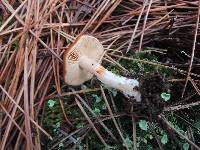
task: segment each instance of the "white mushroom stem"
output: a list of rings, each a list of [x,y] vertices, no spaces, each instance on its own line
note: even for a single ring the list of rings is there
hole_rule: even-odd
[[[137,102],[140,102],[141,100],[141,93],[137,90],[134,88],[139,87],[139,83],[137,80],[133,79],[128,79],[128,78],[116,75],[110,71],[109,71],[99,64],[86,56],[81,56],[79,59],[79,64],[81,68],[93,74],[103,83],[108,86],[116,89],[121,91],[127,96],[134,96]]]

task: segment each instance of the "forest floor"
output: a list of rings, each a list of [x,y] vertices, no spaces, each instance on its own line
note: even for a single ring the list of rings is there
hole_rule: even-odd
[[[27,149],[58,150],[66,149],[89,150],[113,149],[118,150],[124,149],[135,150],[175,149],[192,150],[200,149],[200,51],[199,19],[200,15],[200,1],[196,0],[69,0],[0,0],[0,150],[23,150]],[[95,77],[79,86],[72,86],[65,84],[63,76],[63,54],[79,35],[88,34],[97,38],[103,45],[105,52],[102,63],[106,68],[116,74],[139,80],[139,90],[142,96],[142,102],[136,102],[134,98],[127,97],[118,91],[101,84]]]

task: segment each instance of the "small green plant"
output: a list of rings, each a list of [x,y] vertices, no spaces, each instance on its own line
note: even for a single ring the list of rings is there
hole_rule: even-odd
[[[118,67],[115,66],[117,65],[113,65],[113,66],[108,67],[109,70],[114,73],[118,75],[122,74],[121,73]]]
[[[165,101],[169,101],[171,97],[171,95],[172,94],[163,92],[162,94],[161,92],[161,98]]]
[[[184,143],[183,146],[183,150],[189,150],[189,144],[188,143]]]
[[[161,138],[161,143],[164,144],[168,143],[168,137],[166,133],[164,133],[164,134]]]
[[[96,115],[100,115],[101,110],[100,109],[95,107],[93,110],[93,111]]]
[[[56,102],[57,101],[55,101],[51,99],[49,100],[48,101],[48,105],[50,108],[54,106]]]
[[[84,150],[84,147],[83,146],[79,144],[76,149],[79,150]]]
[[[126,142],[126,146],[127,145],[129,149],[133,149],[133,142],[128,135],[127,137],[126,135],[125,142],[124,144],[123,142],[123,145],[124,147]]]
[[[101,100],[103,99],[99,96],[95,94],[92,94],[92,96],[95,100],[93,107],[93,111],[96,115],[100,115],[102,112],[102,111],[106,109],[106,107],[104,101]]]
[[[79,122],[78,124],[77,122],[76,128],[79,128],[77,129],[82,128],[84,127],[84,123],[83,122]]]
[[[198,113],[195,118],[195,121],[194,126],[198,129],[200,129],[200,114]]]
[[[92,97],[96,98],[95,99],[95,103],[97,103],[101,102],[101,97],[97,96],[99,95],[93,94],[92,93]]]
[[[64,144],[62,143],[60,143],[58,147],[59,147],[59,150],[62,150],[64,148]]]
[[[60,109],[61,109],[58,101],[56,100],[51,99],[47,101],[47,104],[45,108],[46,112],[45,110],[45,116],[43,121],[45,126],[47,126],[49,130],[49,132],[56,135],[58,130],[60,127],[60,125],[63,119],[62,113],[60,113]]]
[[[146,120],[140,120],[139,123],[139,127],[143,130],[147,131],[148,127],[148,124]]]

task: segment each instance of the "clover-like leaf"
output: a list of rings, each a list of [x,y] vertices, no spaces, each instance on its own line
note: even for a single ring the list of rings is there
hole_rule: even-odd
[[[153,137],[150,133],[149,138],[150,139],[151,139],[152,141]]]
[[[64,144],[63,143],[59,143],[59,148],[64,147]]]
[[[84,127],[84,123],[82,122],[81,122],[77,124],[76,127],[77,128],[79,129]]]
[[[189,150],[189,144],[188,143],[184,143],[183,145],[183,149],[185,150]]]
[[[95,103],[99,103],[101,101],[101,97],[97,96],[99,95],[93,94],[92,93],[92,97],[96,98],[95,99]]]
[[[48,105],[49,107],[53,107],[55,104],[57,102],[51,99],[49,100],[48,101]]]
[[[168,142],[168,138],[167,134],[164,134],[161,139],[161,143],[164,144],[166,144]]]
[[[133,143],[131,139],[127,136],[125,139],[124,143],[125,142],[124,144],[123,142],[123,146],[127,145],[130,149],[131,148],[133,147]]]
[[[170,100],[171,96],[171,94],[167,93],[163,92],[165,93],[161,93],[161,98],[165,101],[166,101]]]
[[[60,128],[61,125],[60,122],[57,122],[56,124],[56,128]]]
[[[146,120],[140,120],[139,125],[139,127],[143,130],[147,131],[148,127],[148,124]]]
[[[78,150],[83,150],[83,146],[79,144],[78,146]]]
[[[95,114],[99,115],[100,113],[100,109],[99,109],[95,107],[95,109],[93,110]]]

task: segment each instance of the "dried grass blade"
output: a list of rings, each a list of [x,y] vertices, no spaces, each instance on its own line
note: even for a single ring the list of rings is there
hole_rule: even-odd
[[[75,98],[75,100],[78,106],[87,120],[90,125],[93,129],[100,140],[104,145],[107,149],[108,147],[108,146],[99,132],[96,128],[91,120],[87,114],[79,101]]]
[[[164,123],[176,133],[182,138],[186,140],[186,141],[198,150],[200,150],[200,147],[196,145],[193,141],[190,140],[185,136],[174,128],[170,123],[171,122],[168,122],[166,118],[162,115],[158,116]]]
[[[120,129],[114,116],[112,112],[112,110],[107,100],[106,96],[104,92],[104,88],[103,90],[102,86],[100,86],[103,97],[106,104],[106,106],[108,109],[110,115],[111,115],[113,122],[114,123],[117,130],[122,140],[124,145],[125,145],[126,149],[129,150],[129,148],[125,140],[125,138],[124,138],[122,133]]]
[[[200,0],[199,0],[198,9],[198,13],[197,18],[195,31],[193,44],[191,57],[190,64],[188,70],[186,81],[182,92],[182,96],[183,98],[186,88],[186,87],[188,83],[189,77],[190,77],[193,63],[195,50],[196,48],[197,37],[199,25],[200,10]]]
[[[51,139],[53,138],[41,127],[34,121],[35,120],[30,117],[28,116],[30,115],[27,115],[24,111],[15,101],[5,90],[0,84],[0,87],[2,90],[8,97],[17,107],[25,116],[26,114],[28,118],[29,117],[29,118],[36,127],[40,129],[45,135]]]

